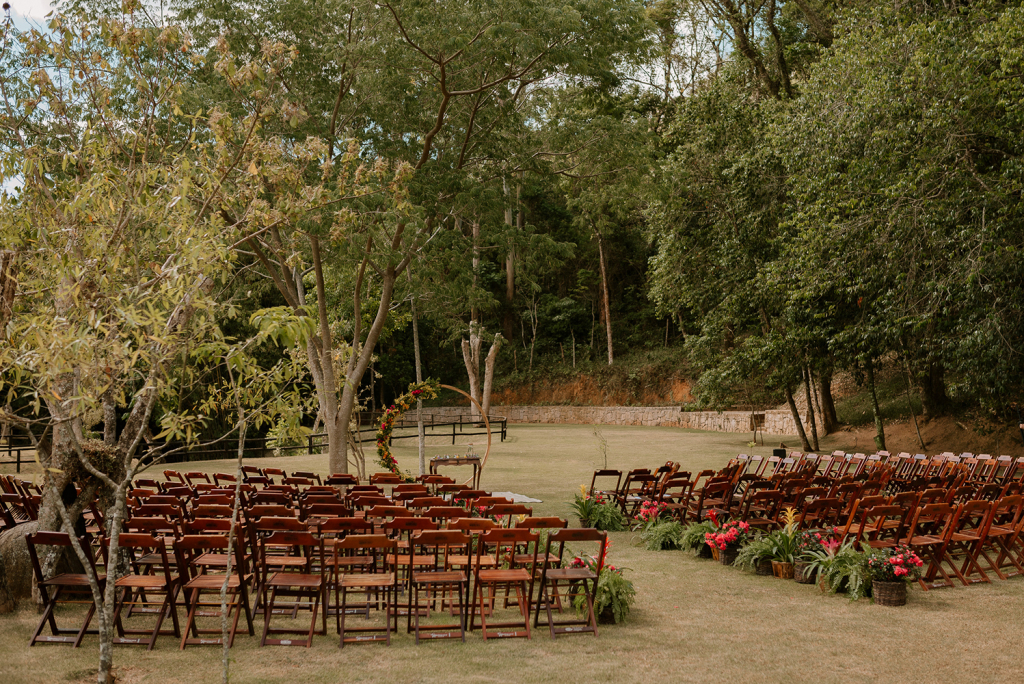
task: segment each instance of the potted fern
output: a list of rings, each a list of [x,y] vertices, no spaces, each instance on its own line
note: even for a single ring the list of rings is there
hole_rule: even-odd
[[[700,557],[705,558],[711,558],[712,554],[710,546],[706,543],[706,535],[717,531],[718,527],[710,521],[692,523],[684,527],[681,534],[679,548],[685,551],[692,551]]]
[[[762,535],[755,538],[739,550],[734,565],[762,576],[772,575],[772,558],[774,554],[774,545],[769,539],[767,535]]]
[[[866,595],[871,583],[867,562],[867,554],[858,551],[852,540],[842,543],[836,539],[828,539],[823,544],[822,550],[809,553],[811,559],[805,571],[818,578],[819,589],[824,592],[836,593],[844,590],[848,592],[851,600],[857,600]]]
[[[632,582],[623,575],[624,568],[619,568],[614,565],[606,564],[600,573],[594,599],[594,611],[600,624],[616,624],[625,621],[635,600],[635,588]],[[596,572],[596,559],[590,556],[577,556],[570,561],[569,567],[587,567]],[[583,592],[576,592],[572,605],[580,616],[585,616],[587,611],[586,596]]]
[[[648,550],[656,551],[677,549],[681,548],[684,527],[677,521],[660,519],[643,528],[640,533],[640,539]]]

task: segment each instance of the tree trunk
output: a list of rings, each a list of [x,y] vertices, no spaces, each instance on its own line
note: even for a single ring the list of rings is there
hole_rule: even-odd
[[[613,345],[612,328],[610,316],[610,307],[607,275],[603,247],[603,241],[599,233],[597,233],[597,239],[599,251],[600,272],[602,284],[602,303],[606,328],[608,365],[613,365]]]
[[[115,398],[112,389],[108,389],[102,397],[104,432],[103,442],[110,447],[116,445],[117,441],[116,418],[117,418]]]
[[[354,356],[350,362],[336,416],[339,428],[347,432],[356,398],[357,384],[365,373],[370,361],[371,356],[387,318],[393,297],[395,282],[399,274],[396,267],[389,267],[385,270],[381,285],[381,294],[376,315],[365,340],[361,344],[354,340],[358,356]],[[330,467],[332,473],[348,473],[347,441],[342,438],[339,450],[332,452]]]
[[[793,395],[791,387],[786,385],[785,390],[786,398],[794,420],[797,431],[801,441],[803,451],[807,452],[811,451],[811,446],[808,441]]]
[[[877,397],[873,365],[873,360],[869,359],[866,364],[866,375],[871,401],[876,434],[874,439],[877,450],[881,451],[886,450],[885,434],[883,421]]]
[[[6,336],[2,334],[13,312],[13,305],[17,286],[18,264],[15,251],[0,250],[0,340]]]
[[[489,415],[490,404],[496,358],[499,351],[501,340],[501,336],[495,336],[485,360],[484,382],[483,384],[482,397],[480,401],[484,415]]]
[[[479,328],[471,325],[469,340],[463,339],[461,343],[461,348],[469,382],[469,393],[474,400],[482,405],[481,386],[479,374],[481,339]],[[471,413],[475,420],[479,420],[479,410],[476,405],[471,403]]]
[[[839,423],[831,390],[831,371],[820,373],[818,379],[823,427],[825,434],[830,434],[838,431]]]
[[[420,343],[418,328],[418,315],[415,296],[411,301],[412,326],[414,349],[415,379],[418,384],[422,382],[422,373]],[[422,411],[423,406],[422,399],[417,398],[418,456],[419,472],[421,476],[426,474],[425,447],[425,432]],[[411,283],[411,271],[409,271],[409,278]]]
[[[939,361],[932,361],[927,366],[923,375],[919,375],[919,386],[922,404],[922,421],[927,422],[933,418],[943,415],[948,410],[948,397],[945,386],[944,377],[944,365]]]
[[[806,401],[808,408],[808,415],[811,432],[812,441],[815,453],[820,450],[816,419],[813,403],[811,384],[812,384],[812,375],[809,367],[805,367],[804,371],[805,383],[804,381]]]

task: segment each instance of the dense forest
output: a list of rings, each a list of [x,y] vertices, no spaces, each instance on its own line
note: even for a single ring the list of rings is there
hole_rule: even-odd
[[[1024,2],[989,0],[670,0],[278,1],[69,2],[35,28],[4,23],[0,76],[0,332],[5,430],[34,430],[44,449],[70,453],[88,441],[128,455],[152,438],[207,439],[240,430],[293,438],[315,427],[327,431],[332,470],[348,469],[348,429],[354,411],[383,407],[427,376],[467,388],[487,409],[493,389],[622,366],[632,373],[675,367],[692,381],[696,404],[713,408],[796,403],[809,385],[821,396],[820,433],[836,429],[829,384],[836,373],[850,374],[871,396],[880,449],[885,447],[875,371],[904,377],[926,419],[966,407],[1006,416],[1022,387],[1024,197]]]

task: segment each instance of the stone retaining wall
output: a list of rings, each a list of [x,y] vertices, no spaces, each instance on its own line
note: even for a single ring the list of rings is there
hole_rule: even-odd
[[[753,432],[751,413],[746,411],[685,411],[681,407],[583,406],[496,406],[491,407],[491,415],[506,416],[510,423],[547,423],[664,426],[733,433]],[[758,414],[764,416],[762,431],[767,434],[792,435],[796,433],[796,426],[789,410],[769,410]],[[438,416],[470,415],[470,408],[466,406],[454,407],[425,408],[423,413]],[[416,420],[416,410],[411,410],[405,413],[405,421]]]

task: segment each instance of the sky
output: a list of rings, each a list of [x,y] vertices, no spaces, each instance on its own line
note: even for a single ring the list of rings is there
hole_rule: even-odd
[[[50,0],[4,0],[11,5],[12,13],[25,17],[35,19],[42,19],[50,10]]]

